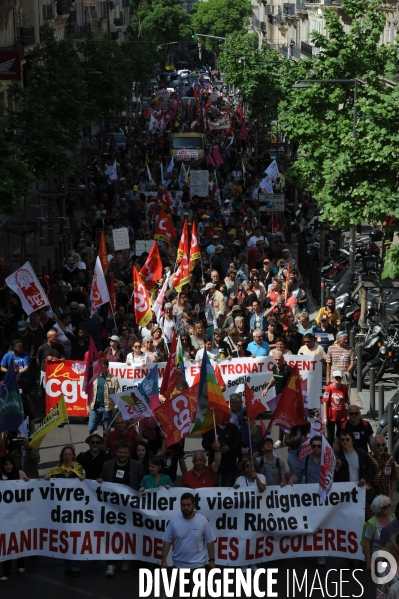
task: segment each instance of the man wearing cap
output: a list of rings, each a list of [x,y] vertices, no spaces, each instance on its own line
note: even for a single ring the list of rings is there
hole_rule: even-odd
[[[316,342],[323,347],[326,353],[331,345],[332,346],[335,340],[335,329],[329,322],[328,317],[326,313],[322,313],[320,318],[320,322],[313,327],[314,334],[316,339]]]
[[[26,321],[22,320],[18,322],[18,328],[17,332],[12,334],[10,340],[10,350],[15,339],[20,339],[22,343],[23,351],[27,352],[31,359],[34,355],[35,341],[35,337],[31,330],[28,327]]]
[[[207,293],[206,299],[207,303],[213,307],[215,313],[222,312],[227,315],[227,308],[224,297],[221,292],[215,289],[214,283],[209,283],[205,286],[205,290]]]
[[[73,289],[67,295],[67,305],[71,305],[72,302],[76,302],[79,304],[84,304],[86,308],[88,305],[88,299],[86,294],[82,290],[80,284],[78,280],[73,280],[71,284]]]
[[[15,339],[11,345],[12,349],[3,356],[1,363],[1,372],[7,372],[8,367],[11,361],[19,368],[19,376],[23,379],[29,380],[29,367],[30,363],[29,354],[23,350],[23,345],[21,339]]]
[[[104,440],[102,436],[96,432],[94,432],[87,437],[85,441],[89,446],[89,450],[85,452],[81,452],[76,459],[78,463],[82,465],[86,473],[86,479],[95,480],[99,478],[102,471],[103,465],[106,460],[106,454],[101,448],[104,442]]]
[[[342,372],[339,370],[334,370],[332,373],[333,382],[326,387],[323,396],[324,425],[326,426],[327,434],[327,439],[331,446],[333,445],[336,429],[338,427],[338,423],[347,419],[347,413],[346,404],[350,404],[350,401],[348,393],[348,387],[342,383]]]
[[[345,382],[350,382],[352,372],[355,366],[355,353],[353,348],[347,345],[348,336],[346,332],[340,331],[337,335],[336,343],[328,348],[326,359],[327,368],[326,371],[326,379],[327,383],[332,382],[331,373],[335,370],[339,370],[342,372]]]
[[[216,248],[217,247],[219,246],[219,235],[218,234],[214,234],[212,238],[212,242],[206,249],[206,251],[210,258],[211,258],[214,256]],[[222,248],[223,250],[223,246],[220,246]]]
[[[237,297],[238,291],[239,291],[239,287],[237,281],[237,272],[238,271],[233,268],[231,268],[227,270],[226,278],[224,280],[225,283],[227,288],[227,294],[228,298],[231,296]]]
[[[259,270],[259,279],[264,285],[266,289],[271,282],[272,276],[273,276],[270,270],[270,260],[266,257],[263,261],[262,267],[263,268]]]
[[[110,396],[120,392],[120,386],[117,378],[111,374],[108,367],[109,363],[106,358],[101,359],[102,367],[102,371],[99,377],[94,381],[93,388],[93,399],[90,405],[89,420],[88,428],[91,435],[96,430],[102,419],[104,429],[108,429],[112,419],[112,412],[115,407],[114,403]]]

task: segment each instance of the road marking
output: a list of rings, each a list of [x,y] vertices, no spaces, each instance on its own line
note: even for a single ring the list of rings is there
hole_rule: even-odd
[[[95,597],[98,599],[111,599],[108,597],[106,597],[93,592],[85,591],[80,588],[76,587],[52,580],[52,579],[35,574],[25,573],[24,577],[30,577],[38,580],[44,582],[49,583],[62,588],[66,589],[70,591],[74,591],[75,593],[79,593],[88,597]]]

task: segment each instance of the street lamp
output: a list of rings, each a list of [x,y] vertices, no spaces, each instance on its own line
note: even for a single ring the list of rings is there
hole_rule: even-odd
[[[310,84],[319,83],[328,83],[348,85],[354,85],[354,97],[353,120],[352,138],[356,140],[357,136],[356,128],[357,122],[357,111],[358,89],[358,85],[359,79],[355,78],[356,79],[321,79],[303,80],[293,85],[292,88],[297,89],[302,89],[311,88]],[[352,226],[350,230],[349,257],[349,262],[351,275],[354,276],[355,270],[355,263],[356,231],[356,227]]]

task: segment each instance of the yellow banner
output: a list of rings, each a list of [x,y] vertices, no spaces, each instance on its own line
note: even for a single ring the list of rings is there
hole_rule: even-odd
[[[30,446],[35,448],[39,448],[46,434],[61,424],[63,424],[67,418],[67,414],[66,409],[64,396],[61,394],[59,401],[49,413],[43,420],[41,424],[36,430],[32,436],[31,440],[29,442]]]

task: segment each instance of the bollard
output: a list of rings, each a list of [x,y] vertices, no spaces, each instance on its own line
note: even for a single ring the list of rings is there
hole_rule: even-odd
[[[362,392],[362,382],[363,384],[362,375],[362,354],[363,344],[359,343],[357,347],[357,391],[358,393]]]
[[[325,303],[325,279],[323,278],[321,278],[321,296],[320,303],[321,307],[324,307]]]
[[[350,347],[355,347],[355,330],[350,330],[349,333],[349,343]]]
[[[375,419],[376,414],[375,407],[375,375],[376,371],[375,367],[371,367],[370,370],[370,413],[372,418]]]
[[[392,454],[393,446],[393,419],[394,403],[391,399],[388,404],[388,446],[387,450],[389,454]]]
[[[384,411],[384,395],[385,389],[383,384],[382,383],[379,387],[378,402],[379,400],[378,420],[380,421],[382,418]]]

